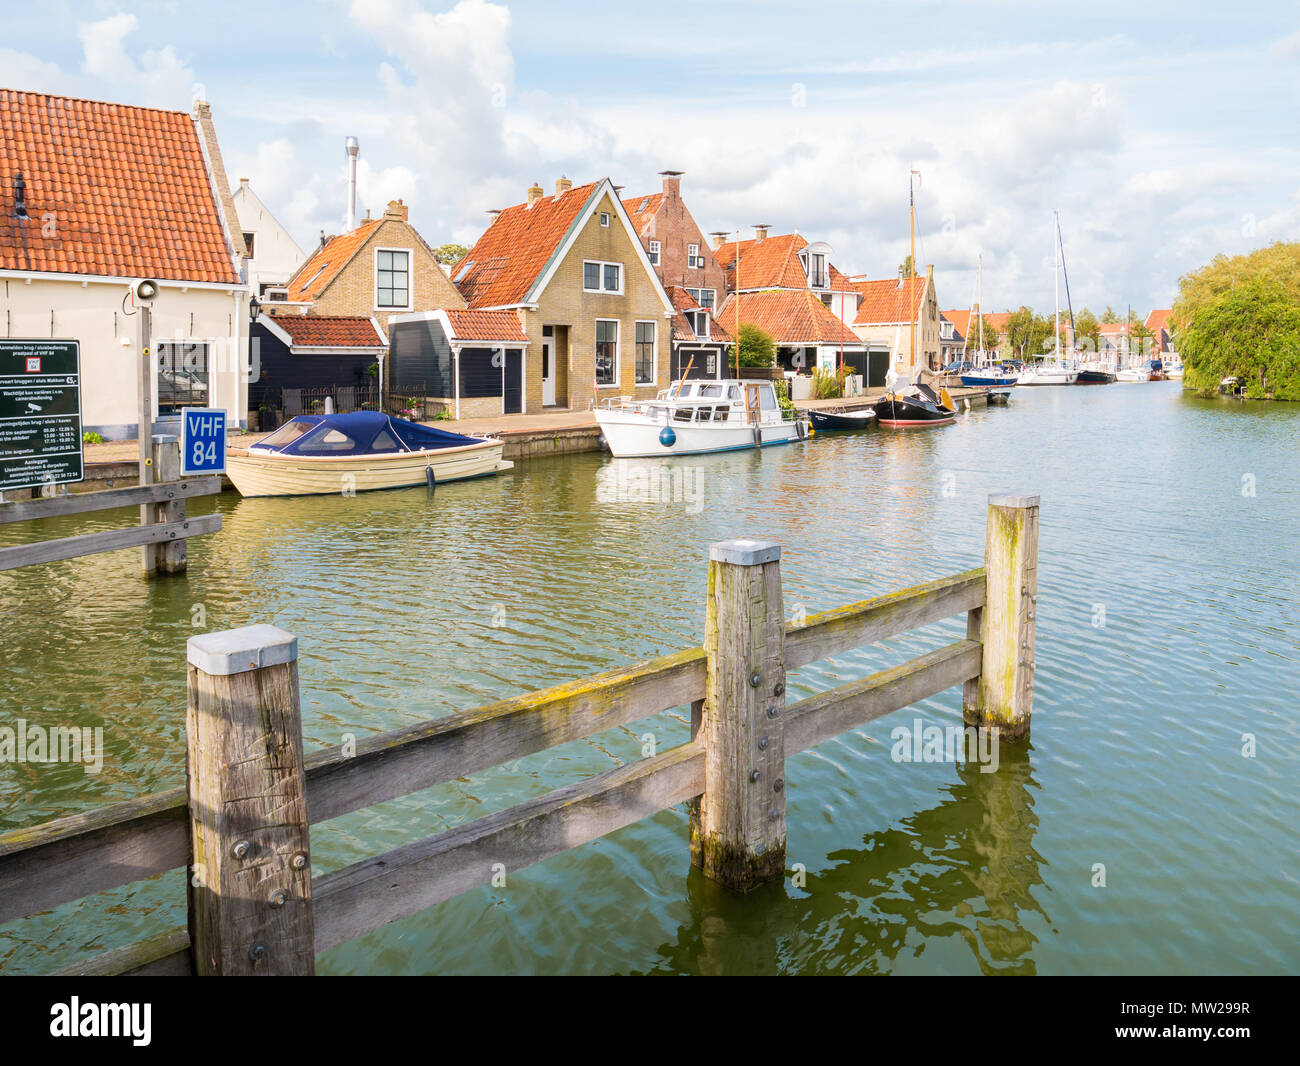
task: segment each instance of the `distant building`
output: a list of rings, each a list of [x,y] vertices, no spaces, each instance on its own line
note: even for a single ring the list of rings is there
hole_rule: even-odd
[[[942,366],[941,325],[934,280],[934,267],[930,265],[921,277],[854,281],[853,286],[859,297],[859,305],[852,324],[855,333],[865,341],[888,346],[892,368],[898,374],[910,376],[914,349],[915,366],[937,370]]]
[[[140,432],[138,407],[139,317],[128,296],[134,280],[149,278],[161,289],[152,306],[153,422],[176,423],[184,406],[224,408],[232,425],[245,422],[248,370],[248,288],[239,275],[245,251],[207,102],[196,102],[193,114],[0,89],[0,292],[0,315],[10,339],[68,339],[80,341],[83,427],[110,439],[134,438]]]
[[[1170,318],[1172,313],[1171,309],[1155,309],[1150,311],[1145,321],[1146,328],[1152,335],[1151,345],[1153,355],[1167,354],[1173,351],[1173,344]]]
[[[265,300],[268,289],[283,291],[290,279],[306,259],[305,253],[252,189],[247,178],[242,178],[232,196],[246,252],[246,279],[253,293]]]

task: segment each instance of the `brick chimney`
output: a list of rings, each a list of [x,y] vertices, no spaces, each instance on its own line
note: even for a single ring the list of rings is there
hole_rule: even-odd
[[[726,242],[728,235],[725,231],[715,231],[710,233],[712,241],[712,248],[717,251]]]
[[[755,242],[762,242],[767,236],[770,228],[770,224],[754,224]]]
[[[573,181],[562,175],[555,183],[555,195],[559,196],[569,191],[573,186]]]
[[[539,184],[535,183],[527,191],[527,203],[529,207],[545,196],[544,189]]]
[[[684,172],[678,171],[666,170],[659,173],[663,180],[663,194],[670,199],[680,199],[680,192],[681,178]]]
[[[385,220],[395,220],[404,222],[408,220],[408,209],[401,199],[389,201],[383,216]]]

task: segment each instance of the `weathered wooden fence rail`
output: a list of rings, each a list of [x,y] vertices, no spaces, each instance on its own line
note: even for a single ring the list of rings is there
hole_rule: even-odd
[[[678,803],[690,803],[691,860],[715,880],[741,891],[785,872],[785,761],[789,756],[956,685],[962,685],[965,722],[1013,738],[1028,731],[1032,701],[1038,497],[992,496],[989,505],[984,567],[784,624],[777,544],[735,540],[711,546],[705,646],[362,740],[348,756],[332,749],[303,759],[295,637],[263,625],[190,639],[188,649],[187,786],[0,836],[0,923],[184,866],[189,870],[189,928],[166,931],[74,966],[65,972],[91,974],[308,974],[320,952],[490,881],[494,866],[519,869],[577,847]],[[683,745],[313,879],[308,826],[688,703],[692,709],[692,739]],[[898,666],[791,704],[785,701],[786,671],[963,613],[968,637]]]
[[[0,524],[87,513],[139,504],[141,525],[0,547],[0,571],[80,557],[129,547],[142,546],[142,568],[145,573],[183,573],[187,564],[186,538],[220,530],[222,521],[219,513],[186,518],[186,499],[222,492],[220,476],[182,477],[178,441],[173,435],[155,436],[148,471],[142,466],[141,484],[92,492],[0,503]]]

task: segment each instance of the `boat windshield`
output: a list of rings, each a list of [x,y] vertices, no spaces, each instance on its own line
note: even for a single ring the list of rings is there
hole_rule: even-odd
[[[290,421],[282,426],[266,437],[257,442],[258,446],[269,447],[278,447],[291,442],[295,440],[315,427],[312,423],[295,421]]]

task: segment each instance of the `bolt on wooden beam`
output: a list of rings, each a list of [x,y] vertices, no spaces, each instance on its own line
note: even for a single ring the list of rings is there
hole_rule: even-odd
[[[786,810],[784,767],[785,671],[784,648],[785,627],[779,564],[780,546],[773,542],[734,539],[710,546],[705,648],[708,659],[706,694],[696,735],[706,752],[705,791],[691,811],[691,859],[709,878],[741,892],[785,874]]]

